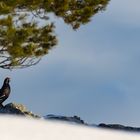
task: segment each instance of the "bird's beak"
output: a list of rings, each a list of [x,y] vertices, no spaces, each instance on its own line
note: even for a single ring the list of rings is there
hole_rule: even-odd
[[[8,77],[10,83],[11,80],[12,79]]]

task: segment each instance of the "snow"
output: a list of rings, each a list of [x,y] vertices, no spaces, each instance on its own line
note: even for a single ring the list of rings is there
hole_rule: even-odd
[[[3,140],[140,140],[140,134],[138,133],[132,133],[116,131],[112,131],[99,128],[95,128],[77,125],[62,122],[52,121],[38,120],[33,119],[29,118],[16,117],[6,116],[2,116],[4,115],[0,116],[0,139]]]

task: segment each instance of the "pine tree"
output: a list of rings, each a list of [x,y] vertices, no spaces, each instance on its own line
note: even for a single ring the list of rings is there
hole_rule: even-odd
[[[78,29],[82,25],[88,23],[94,15],[100,11],[104,10],[110,0],[0,0],[0,67],[5,69],[22,68],[28,67],[37,64],[43,56],[47,54],[51,48],[52,48],[56,45],[58,41],[56,36],[54,32],[55,26],[53,23],[49,22],[49,18],[48,13],[53,13],[54,15],[63,19],[65,23],[70,25],[74,30]],[[40,20],[44,20],[46,24],[41,26]]]

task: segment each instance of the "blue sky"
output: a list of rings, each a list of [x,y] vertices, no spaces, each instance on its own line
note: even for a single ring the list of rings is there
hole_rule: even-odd
[[[139,37],[140,31],[140,10],[139,6],[140,2],[137,0],[130,1],[126,0],[112,0],[105,11],[96,15],[89,24],[82,26],[79,30],[74,31],[59,18],[55,18],[54,20],[56,24],[56,32],[59,39],[59,45],[52,49],[48,55],[43,58],[41,62],[37,65],[26,69],[9,71],[1,69],[1,85],[5,76],[9,76],[13,79],[11,81],[12,91],[10,97],[5,103],[14,102],[21,103],[34,112],[42,115],[51,114],[71,116],[76,115],[80,116],[81,118],[90,123],[120,123],[126,125],[140,126],[140,113],[139,109],[140,105],[140,66],[139,62],[140,56],[139,54],[140,50],[140,41]]]

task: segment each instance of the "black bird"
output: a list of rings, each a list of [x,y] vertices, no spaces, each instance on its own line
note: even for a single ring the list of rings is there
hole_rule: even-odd
[[[4,106],[1,104],[9,97],[11,89],[10,91],[10,84],[9,86],[10,78],[8,77],[6,78],[4,79],[6,80],[4,80],[2,88],[0,90],[0,106]]]

